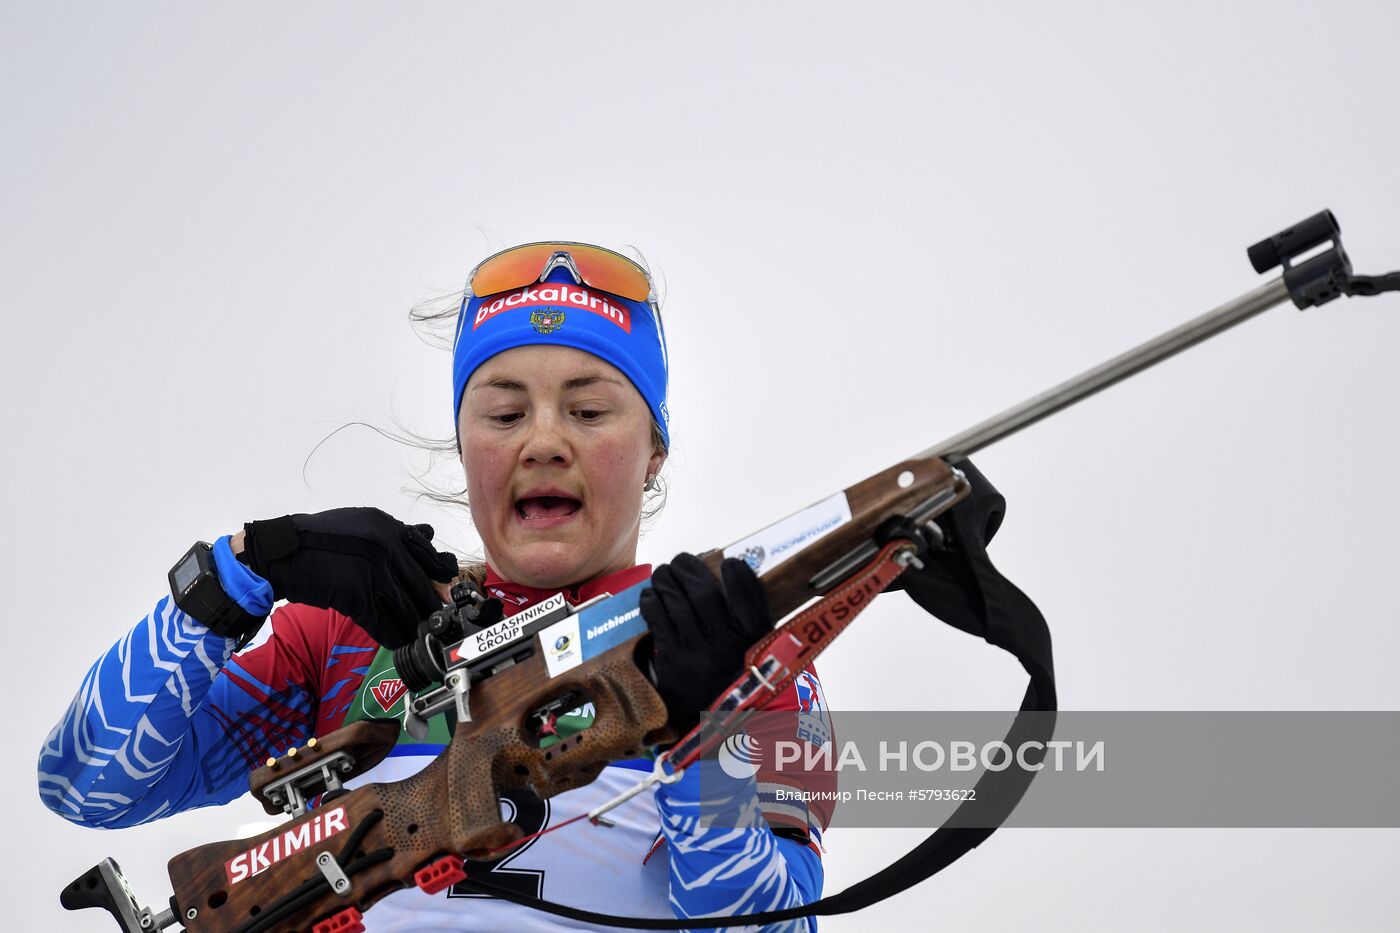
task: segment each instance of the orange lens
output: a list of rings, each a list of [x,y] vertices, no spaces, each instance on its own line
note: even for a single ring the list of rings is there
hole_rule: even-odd
[[[647,274],[641,267],[631,260],[609,250],[584,244],[574,244],[569,246],[569,252],[586,284],[594,288],[636,301],[645,301],[652,290]]]
[[[646,300],[652,290],[645,271],[633,261],[615,252],[587,244],[567,242],[549,242],[522,245],[494,255],[480,264],[469,286],[475,296],[487,296],[537,283],[550,258],[561,252],[568,254],[586,285],[636,301]]]

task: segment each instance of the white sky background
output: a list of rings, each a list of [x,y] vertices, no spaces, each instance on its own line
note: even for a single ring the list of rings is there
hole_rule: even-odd
[[[422,458],[357,428],[312,447],[346,421],[450,433],[449,357],[413,337],[407,307],[460,286],[473,263],[500,246],[552,236],[641,248],[668,290],[674,448],[670,504],[642,547],[648,561],[723,544],[1256,285],[1244,248],[1325,206],[1336,210],[1358,272],[1400,268],[1400,137],[1393,123],[1399,7],[1386,3],[896,5],[808,4],[82,4],[9,2],[0,7],[0,272],[4,295],[5,567],[11,649],[4,890],[9,927],[56,930],[112,929],[105,916],[60,912],[58,889],[106,854],[121,861],[144,903],[166,898],[165,859],[261,813],[250,801],[113,834],[71,827],[38,803],[33,760],[89,664],[163,593],[167,567],[191,544],[282,513],[373,503],[469,549],[476,541],[465,519],[410,495]],[[1400,297],[1274,311],[977,457],[1011,503],[992,554],[1050,619],[1064,709],[1395,709],[1400,700],[1392,571],[1399,561],[1394,345],[1400,338]],[[822,929],[1376,929],[1394,922],[1396,831],[1007,830],[919,889]],[[1015,708],[1025,684],[1015,661],[889,597],[838,643],[821,664],[831,703],[841,709]],[[889,863],[923,832],[834,831],[826,860],[830,893]]]

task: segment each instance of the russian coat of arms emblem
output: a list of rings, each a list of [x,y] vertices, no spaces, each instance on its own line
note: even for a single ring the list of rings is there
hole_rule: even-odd
[[[530,321],[535,330],[542,335],[548,335],[558,330],[566,320],[564,310],[551,308],[532,311]]]

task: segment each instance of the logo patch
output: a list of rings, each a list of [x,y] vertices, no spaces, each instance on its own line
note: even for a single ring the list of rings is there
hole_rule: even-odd
[[[742,558],[751,569],[757,572],[762,565],[765,557],[765,552],[763,546],[755,545],[744,551]]]
[[[811,672],[804,670],[797,675],[794,684],[798,705],[796,734],[798,738],[820,747],[831,739],[832,729],[820,683]]]
[[[542,286],[531,286],[496,298],[488,304],[483,304],[476,309],[472,323],[473,332],[500,313],[511,310],[532,310],[532,324],[535,311],[557,314],[561,323],[565,311],[586,311],[606,319],[627,333],[631,334],[630,309],[614,304],[601,294],[595,294],[584,288],[565,285],[546,284]]]
[[[530,318],[531,324],[537,332],[543,335],[550,335],[561,328],[565,320],[565,315],[562,310],[550,308],[533,311]]]
[[[824,707],[819,684],[816,679],[809,671],[804,670],[798,673],[794,684],[798,700],[798,708],[800,712],[824,712]]]
[[[548,672],[551,678],[581,663],[581,658],[579,650],[580,638],[577,615],[571,615],[545,629],[539,633],[541,649],[544,655]]]
[[[640,594],[650,583],[640,583],[621,592],[586,606],[579,611],[540,631],[540,647],[544,654],[549,676],[553,678],[648,630],[638,607]]]
[[[382,679],[371,688],[371,695],[386,714],[394,707],[407,690],[406,685],[400,677],[387,677]]]
[[[495,597],[505,602],[509,602],[522,607],[528,601],[528,597],[521,595],[512,595],[497,587],[491,587],[489,591]]]
[[[452,660],[472,661],[488,653],[520,639],[525,626],[553,615],[567,613],[567,604],[564,595],[560,592],[530,607],[512,615],[497,624],[473,634],[453,648],[450,653]]]
[[[236,884],[248,878],[259,874],[284,859],[317,844],[348,828],[346,811],[342,806],[323,813],[316,813],[256,846],[241,853],[225,863],[226,875],[230,884]]]
[[[723,557],[742,557],[760,577],[851,520],[851,510],[844,492],[839,492],[724,548]]]

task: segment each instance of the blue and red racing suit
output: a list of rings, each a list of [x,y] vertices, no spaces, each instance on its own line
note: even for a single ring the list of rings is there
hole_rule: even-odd
[[[275,609],[265,641],[236,655],[233,641],[217,635],[177,608],[168,596],[92,665],[70,707],[44,744],[39,763],[39,792],[48,808],[81,825],[110,828],[140,824],[188,809],[226,803],[247,792],[249,773],[269,758],[358,719],[401,715],[406,691],[389,651],[338,612],[293,603]],[[541,836],[492,863],[469,863],[469,872],[533,895],[596,912],[654,917],[749,913],[806,904],[820,897],[823,875],[819,852],[831,805],[800,800],[803,779],[760,770],[755,778],[723,782],[733,799],[716,802],[714,781],[705,783],[705,807],[724,806],[739,819],[717,829],[698,820],[701,784],[693,768],[680,782],[656,789],[654,803],[641,796],[608,814],[616,828],[591,827],[586,822]],[[581,929],[574,921],[456,889],[432,895],[410,888],[383,899],[364,919],[369,930],[552,931]],[[501,800],[503,815],[530,835],[595,807],[634,783],[652,765],[647,759],[612,762],[592,784],[546,799],[515,792]],[[425,767],[448,742],[447,726],[439,716],[424,743],[403,732],[389,757],[351,784],[400,780]],[[804,740],[831,734],[820,683],[810,667],[770,709],[793,710]],[[617,593],[650,577],[650,566],[641,565],[564,592],[573,605],[604,592]],[[511,615],[555,593],[518,586],[490,575],[486,584]],[[770,825],[805,829],[812,843],[773,834]],[[590,710],[582,707],[560,725],[587,726]],[[816,930],[814,917],[771,929]]]

